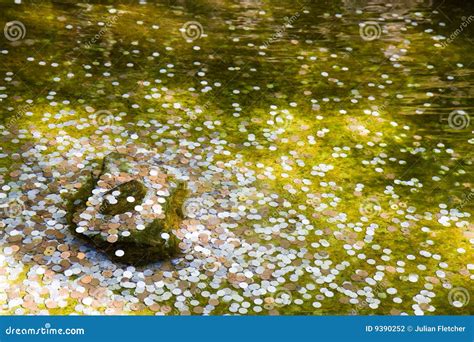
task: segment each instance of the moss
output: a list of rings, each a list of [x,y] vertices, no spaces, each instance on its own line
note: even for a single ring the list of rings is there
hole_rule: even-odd
[[[107,215],[115,215],[124,213],[132,211],[136,205],[142,202],[146,194],[146,187],[142,183],[137,180],[132,180],[122,184],[108,191],[104,196],[105,198],[118,190],[121,193],[116,197],[117,203],[115,204],[111,204],[106,201],[102,204],[99,210],[102,214]],[[130,202],[126,199],[130,196],[136,200],[134,202]]]

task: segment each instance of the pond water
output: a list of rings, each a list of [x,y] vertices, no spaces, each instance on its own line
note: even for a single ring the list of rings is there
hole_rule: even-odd
[[[425,0],[385,1],[338,1],[178,0],[164,1],[1,1],[0,72],[1,143],[0,148],[0,312],[7,314],[261,314],[284,315],[417,314],[474,314],[474,272],[473,177],[472,70],[474,5],[470,2]],[[134,266],[119,262],[123,251],[115,251],[118,262],[71,233],[67,221],[67,199],[80,188],[105,155],[115,150],[145,160],[159,160],[161,169],[189,186],[183,221],[172,229],[179,241],[180,253],[171,259]],[[112,242],[124,233],[115,226],[103,231]]]

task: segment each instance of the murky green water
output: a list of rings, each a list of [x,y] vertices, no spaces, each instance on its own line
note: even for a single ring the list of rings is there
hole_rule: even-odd
[[[3,213],[1,244],[0,304],[3,313],[216,314],[474,314],[474,227],[470,218],[473,209],[472,62],[473,5],[455,1],[208,1],[90,1],[76,4],[72,1],[1,2],[0,75],[2,197]],[[59,213],[64,209],[61,199],[76,190],[97,157],[129,143],[169,157],[173,172],[185,175],[192,185],[192,196],[201,204],[207,197],[212,203],[185,222],[181,239],[189,244],[178,259],[135,269],[116,264],[71,237]],[[195,230],[209,237],[194,238]],[[88,294],[91,286],[102,291]]]

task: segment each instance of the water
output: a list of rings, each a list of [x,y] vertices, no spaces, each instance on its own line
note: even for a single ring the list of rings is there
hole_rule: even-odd
[[[226,218],[224,246],[234,238],[254,246],[241,252],[210,275],[197,264],[185,259],[176,267],[201,270],[200,291],[188,277],[164,275],[187,283],[185,300],[160,286],[148,302],[120,282],[99,282],[107,294],[79,309],[72,294],[80,276],[104,271],[66,257],[72,268],[79,267],[82,273],[64,277],[65,267],[53,269],[55,252],[37,259],[25,241],[11,239],[11,230],[24,230],[25,212],[12,214],[9,203],[19,194],[4,188],[5,217],[1,247],[18,246],[14,258],[9,248],[1,262],[8,266],[2,285],[24,291],[24,278],[36,283],[38,264],[53,272],[49,277],[65,283],[71,291],[59,299],[49,292],[53,302],[66,301],[60,305],[29,307],[8,305],[6,296],[1,297],[5,313],[29,313],[45,310],[50,313],[102,313],[112,291],[127,303],[133,295],[139,304],[119,306],[118,312],[150,314],[150,300],[166,307],[163,313],[320,314],[474,314],[473,287],[472,163],[472,4],[458,1],[164,1],[141,3],[134,1],[89,1],[77,4],[71,1],[24,1],[19,6],[8,0],[1,3],[2,25],[6,25],[0,44],[0,105],[3,122],[2,157],[3,183],[23,190],[30,165],[57,164],[48,157],[64,153],[74,145],[55,140],[57,136],[107,141],[77,156],[87,170],[96,154],[127,141],[174,156],[178,148],[189,150],[178,158],[210,158],[219,169],[210,184],[203,181],[209,165],[175,166],[190,176],[195,199],[212,196],[213,207],[196,219],[203,225],[197,230],[212,231],[206,220],[217,218],[220,211],[236,212],[240,218]],[[103,268],[122,268],[67,237],[67,228],[60,226],[68,244],[84,249],[86,260],[103,259]],[[37,149],[29,163],[18,156],[41,143],[47,146],[44,152]],[[272,264],[270,278],[256,272],[259,266]],[[44,228],[36,227],[44,245],[54,240],[43,232]],[[252,272],[235,283],[227,274]],[[215,240],[210,253],[216,260],[221,250]],[[21,200],[21,209],[30,209],[35,203]],[[170,129],[151,129],[149,123],[163,125]],[[62,195],[74,191],[62,183]],[[154,265],[151,272],[171,272]],[[200,143],[191,149],[183,140]],[[229,170],[228,181],[217,178]],[[17,169],[25,178],[10,176]],[[45,207],[62,208],[58,201]],[[34,222],[47,219],[39,213]],[[232,262],[242,267],[231,271]],[[260,255],[254,250],[269,248]]]

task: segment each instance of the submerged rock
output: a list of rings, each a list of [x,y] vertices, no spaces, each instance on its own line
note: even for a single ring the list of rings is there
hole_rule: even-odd
[[[69,201],[67,218],[70,230],[78,236],[90,242],[113,259],[125,263],[138,265],[171,258],[179,252],[178,239],[173,233],[173,229],[177,229],[183,219],[182,206],[187,194],[186,184],[182,182],[177,182],[158,167],[143,158],[138,158],[118,153],[111,153],[104,158],[101,169],[93,172],[89,178]]]

